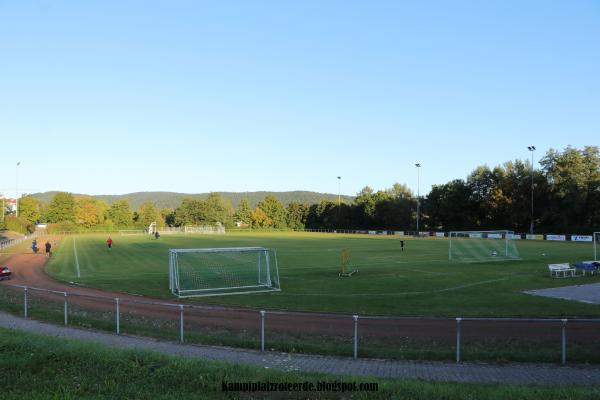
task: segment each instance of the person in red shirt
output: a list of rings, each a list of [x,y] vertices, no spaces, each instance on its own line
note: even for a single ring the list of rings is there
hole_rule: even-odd
[[[109,249],[111,249],[113,241],[110,237],[109,237],[106,242]]]

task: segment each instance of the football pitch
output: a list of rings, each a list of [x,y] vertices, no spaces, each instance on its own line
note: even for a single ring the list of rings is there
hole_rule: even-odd
[[[157,241],[147,235],[113,236],[114,244],[110,251],[105,244],[106,235],[75,235],[62,238],[46,269],[47,273],[56,279],[117,292],[124,292],[157,298],[175,299],[168,289],[168,251],[174,248],[243,247],[257,246],[276,249],[282,291],[278,292],[188,299],[184,301],[260,308],[391,315],[454,316],[600,316],[600,306],[596,305],[527,295],[522,291],[551,287],[600,282],[597,276],[566,279],[550,279],[546,264],[587,260],[592,258],[592,243],[533,241],[517,241],[521,260],[474,263],[448,262],[448,240],[443,238],[405,238],[405,251],[400,251],[400,238],[391,236],[351,235],[283,232],[266,233],[235,232],[222,235],[164,235]],[[351,251],[350,268],[360,271],[350,278],[339,277],[341,251],[347,247]]]

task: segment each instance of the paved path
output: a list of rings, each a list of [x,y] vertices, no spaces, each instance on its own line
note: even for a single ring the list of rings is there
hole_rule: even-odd
[[[0,311],[0,327],[17,329],[50,336],[61,337],[99,343],[114,348],[152,350],[167,354],[201,359],[243,364],[292,372],[297,371],[327,373],[339,375],[367,376],[393,378],[419,379],[437,381],[554,385],[600,385],[600,366],[571,366],[565,367],[549,364],[510,364],[506,365],[434,362],[423,362],[368,359],[355,360],[350,358],[265,352],[224,347],[196,345],[187,345],[140,337],[129,336],[58,326],[18,317]]]
[[[600,283],[596,283],[592,284],[587,284],[543,289],[527,291],[524,293],[540,296],[558,298],[569,300],[573,300],[596,304],[600,304]]]

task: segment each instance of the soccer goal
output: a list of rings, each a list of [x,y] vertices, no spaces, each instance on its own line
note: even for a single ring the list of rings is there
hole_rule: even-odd
[[[169,279],[171,292],[178,297],[207,296],[241,294],[275,291],[281,291],[278,270],[276,252],[271,249],[259,247],[240,247],[232,248],[171,249],[169,253]]]
[[[500,231],[454,231],[449,233],[449,260],[467,262],[482,262],[506,260],[516,260],[520,259],[519,253],[513,239],[515,234],[512,231],[502,230]]]
[[[600,232],[594,232],[593,235],[593,249],[594,261],[598,261],[598,256],[600,256]]]

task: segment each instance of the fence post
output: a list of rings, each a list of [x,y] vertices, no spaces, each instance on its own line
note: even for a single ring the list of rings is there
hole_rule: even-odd
[[[67,292],[64,292],[64,325],[67,326],[68,324],[68,311],[67,296]]]
[[[461,358],[460,350],[461,352],[461,324],[462,318],[456,318],[456,363],[460,363]]]
[[[120,302],[119,298],[115,298],[116,304],[116,334],[119,335],[120,335]]]
[[[562,319],[562,327],[561,331],[562,335],[562,349],[561,362],[563,365],[566,364],[566,325],[568,320],[566,319]]]
[[[353,345],[353,358],[357,360],[358,354],[358,320],[359,316],[357,315],[353,315],[354,324]]]
[[[183,305],[179,305],[180,317],[180,342],[183,343],[184,341],[184,307]]]
[[[24,318],[27,319],[28,317],[28,294],[27,296],[28,290],[27,286],[24,286]]]
[[[261,347],[261,352],[264,352],[265,350],[265,316],[266,312],[263,310],[260,311],[261,321],[261,329],[260,333]]]

